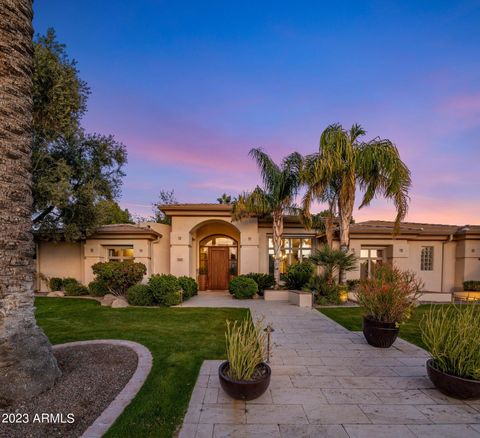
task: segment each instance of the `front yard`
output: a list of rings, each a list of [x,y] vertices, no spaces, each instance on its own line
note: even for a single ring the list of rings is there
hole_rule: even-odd
[[[319,309],[319,311],[351,331],[362,331],[362,317],[364,310],[360,307],[324,307]],[[401,325],[399,335],[402,338],[422,348],[426,348],[422,340],[419,325],[425,312],[429,310],[432,305],[435,308],[439,308],[442,306],[449,306],[449,304],[435,304],[433,305],[427,304],[418,306],[414,311],[412,316],[409,321]]]
[[[170,437],[181,422],[189,401],[202,362],[206,359],[221,359],[225,357],[225,319],[242,319],[249,311],[245,309],[195,308],[137,308],[113,309],[100,306],[98,302],[80,299],[36,298],[38,323],[44,330],[53,344],[82,340],[99,339],[124,339],[141,343],[149,349],[153,356],[153,366],[148,379],[136,397],[105,436],[116,437],[138,436],[147,437]]]

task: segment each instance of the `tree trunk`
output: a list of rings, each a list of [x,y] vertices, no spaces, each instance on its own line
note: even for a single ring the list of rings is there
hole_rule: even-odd
[[[333,235],[334,231],[333,226],[333,216],[330,214],[324,218],[325,224],[325,234],[327,242],[327,245],[331,248],[333,248]]]
[[[8,404],[18,400],[31,397],[53,386],[60,373],[49,342],[42,330],[36,325],[33,298],[34,263],[33,256],[34,248],[31,226],[32,203],[31,186],[32,100],[32,0],[1,0],[0,6],[0,212],[0,404]]]
[[[273,235],[274,257],[274,269],[275,289],[279,289],[280,277],[280,271],[281,247],[281,240],[283,232],[283,211],[275,211],[273,214]]]
[[[348,253],[349,247],[349,237],[350,225],[352,217],[354,198],[352,200],[341,205],[339,199],[339,218],[340,240],[340,250],[344,252],[344,253]],[[339,273],[339,282],[342,286],[346,284],[346,273],[342,268]]]

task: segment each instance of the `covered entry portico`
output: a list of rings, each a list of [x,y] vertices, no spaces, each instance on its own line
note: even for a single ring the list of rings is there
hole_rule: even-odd
[[[163,211],[172,219],[170,262],[170,270],[172,274],[177,276],[186,275],[198,280],[200,274],[207,275],[207,290],[226,290],[231,276],[259,271],[259,249],[257,219],[250,219],[238,222],[231,222],[231,205],[213,204],[179,204],[161,207]]]

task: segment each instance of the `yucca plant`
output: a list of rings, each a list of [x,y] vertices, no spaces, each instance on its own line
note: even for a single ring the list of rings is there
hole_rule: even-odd
[[[430,352],[435,366],[439,371],[468,379],[480,380],[480,305],[472,304],[470,305],[461,305],[443,306],[439,309],[432,306],[422,319],[420,326],[423,341]]]
[[[263,323],[261,319],[254,322],[250,319],[246,319],[240,322],[226,320],[226,347],[229,366],[227,373],[232,380],[241,381],[249,381],[253,378],[258,365],[262,363],[266,356],[266,334],[263,329]]]

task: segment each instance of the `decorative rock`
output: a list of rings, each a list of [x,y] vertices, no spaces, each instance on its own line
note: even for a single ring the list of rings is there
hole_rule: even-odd
[[[106,294],[103,298],[101,302],[101,305],[104,306],[111,306],[112,304],[117,298],[115,295],[111,294]]]
[[[114,308],[121,308],[128,307],[128,302],[123,298],[117,298],[112,302],[111,307]]]
[[[62,291],[52,291],[47,294],[47,297],[64,297],[65,295],[66,294]]]

